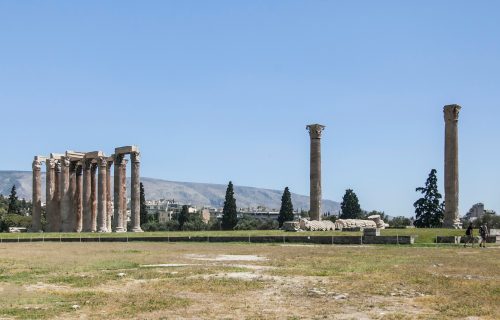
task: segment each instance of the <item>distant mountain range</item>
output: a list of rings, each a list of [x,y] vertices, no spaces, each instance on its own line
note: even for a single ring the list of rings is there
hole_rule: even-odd
[[[203,206],[222,207],[224,202],[225,193],[227,186],[219,184],[198,183],[188,182],[178,182],[142,177],[141,180],[145,189],[146,199],[150,200],[157,199],[173,199],[179,203]],[[241,186],[236,186],[234,188],[237,206],[241,208],[263,206],[270,209],[279,209],[283,190],[275,190]],[[0,171],[0,194],[8,196],[13,185],[16,185],[17,193],[19,198],[31,199],[32,187],[32,173],[28,171]],[[309,197],[292,193],[292,201],[295,209],[309,210]],[[322,207],[323,212],[337,213],[340,209],[340,203],[329,200],[323,200]],[[45,194],[45,173],[42,172],[42,202]],[[127,177],[127,189],[130,193],[130,179]]]

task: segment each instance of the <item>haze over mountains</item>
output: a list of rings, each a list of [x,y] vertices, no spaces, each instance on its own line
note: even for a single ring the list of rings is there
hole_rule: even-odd
[[[179,182],[157,179],[141,177],[145,190],[146,199],[150,200],[155,199],[173,199],[179,203],[203,206],[222,207],[224,202],[225,193],[227,185],[203,183],[183,182]],[[237,205],[240,208],[263,206],[270,209],[279,209],[283,190],[275,190],[241,186],[236,186],[234,188]],[[13,185],[15,184],[19,198],[31,199],[32,187],[32,173],[29,171],[0,171],[0,193],[4,195],[8,195]],[[309,210],[309,197],[292,193],[292,201],[295,209]],[[329,200],[323,200],[322,207],[323,212],[337,213],[340,209],[340,203]],[[42,171],[42,202],[45,194],[45,173]],[[130,192],[130,178],[127,178],[127,191]]]

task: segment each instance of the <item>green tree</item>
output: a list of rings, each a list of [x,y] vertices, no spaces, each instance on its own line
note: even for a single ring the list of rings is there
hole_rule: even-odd
[[[363,217],[363,212],[361,209],[357,195],[354,193],[352,189],[347,189],[343,197],[343,200],[341,204],[341,213],[339,218],[344,219],[359,219]]]
[[[8,203],[8,211],[6,211],[10,214],[21,214],[21,212],[20,203],[18,199],[15,185],[14,185],[11,190]]]
[[[226,192],[222,218],[222,228],[225,230],[232,230],[236,225],[238,221],[237,216],[237,212],[236,201],[234,197],[233,185],[231,181],[230,181],[227,188]]]
[[[146,202],[145,197],[145,192],[144,187],[142,182],[140,182],[140,223],[141,225],[148,222],[148,214]]]
[[[416,227],[440,227],[442,224],[444,213],[444,202],[439,201],[442,197],[438,190],[437,181],[436,170],[432,169],[427,179],[424,187],[416,188],[416,192],[422,193],[423,197],[417,200],[414,204],[416,216],[414,223]]]
[[[179,223],[179,230],[182,230],[184,225],[189,219],[189,208],[187,205],[183,205],[181,211],[177,217],[177,219]]]
[[[278,218],[279,227],[282,227],[284,222],[287,221],[293,221],[294,219],[293,206],[291,199],[291,195],[288,187],[287,186],[284,190],[281,200],[281,206]]]
[[[396,217],[395,217],[388,222],[391,228],[404,228],[411,225],[411,221],[409,218],[402,216],[398,216]]]

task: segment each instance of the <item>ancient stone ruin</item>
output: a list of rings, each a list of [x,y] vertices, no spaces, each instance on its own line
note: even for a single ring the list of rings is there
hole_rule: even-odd
[[[41,232],[41,169],[43,162],[46,166],[46,215],[48,224],[47,232],[127,232],[126,163],[125,155],[130,155],[131,165],[131,212],[132,232],[142,232],[140,225],[140,152],[136,146],[123,146],[115,149],[115,153],[107,157],[102,151],[84,152],[67,151],[63,154],[51,153],[49,157],[35,155],[33,163],[33,209],[32,232]],[[114,187],[113,198],[111,194],[111,168],[114,164]]]
[[[327,220],[319,221],[315,220],[301,219],[298,221],[288,221],[284,223],[282,229],[286,231],[323,231],[346,230],[351,230],[358,229],[356,230],[371,229],[384,229],[389,226],[381,219],[380,215],[373,215],[368,217],[368,219],[339,219],[334,222]]]

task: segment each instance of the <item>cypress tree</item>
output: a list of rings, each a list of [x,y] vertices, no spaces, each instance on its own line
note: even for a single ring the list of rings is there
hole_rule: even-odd
[[[6,211],[10,214],[21,214],[20,206],[19,201],[18,199],[15,185],[13,185],[9,198],[8,205],[8,211]]]
[[[189,218],[189,209],[187,205],[184,205],[183,204],[182,209],[177,218],[177,219],[179,223],[179,230],[183,230],[182,229],[184,225],[186,221],[187,222]]]
[[[225,230],[232,230],[236,225],[238,221],[237,216],[237,212],[236,201],[234,197],[233,185],[231,181],[230,181],[227,188],[226,192],[222,218],[222,228]]]
[[[144,187],[142,182],[140,182],[140,223],[141,225],[148,222],[147,205],[146,207],[145,192]]]
[[[289,221],[293,221],[294,217],[293,210],[293,205],[291,199],[291,195],[288,187],[287,186],[284,190],[281,200],[281,206],[278,218],[279,226],[280,227],[282,227],[284,222]]]
[[[416,192],[422,193],[423,197],[417,200],[414,204],[416,216],[414,224],[417,227],[440,227],[442,223],[444,215],[444,202],[439,202],[442,197],[438,190],[436,170],[432,169],[427,179],[424,187],[416,188]]]
[[[359,202],[357,196],[352,189],[347,189],[343,197],[343,200],[341,204],[341,210],[340,219],[359,219],[363,217],[363,213],[360,207]]]

